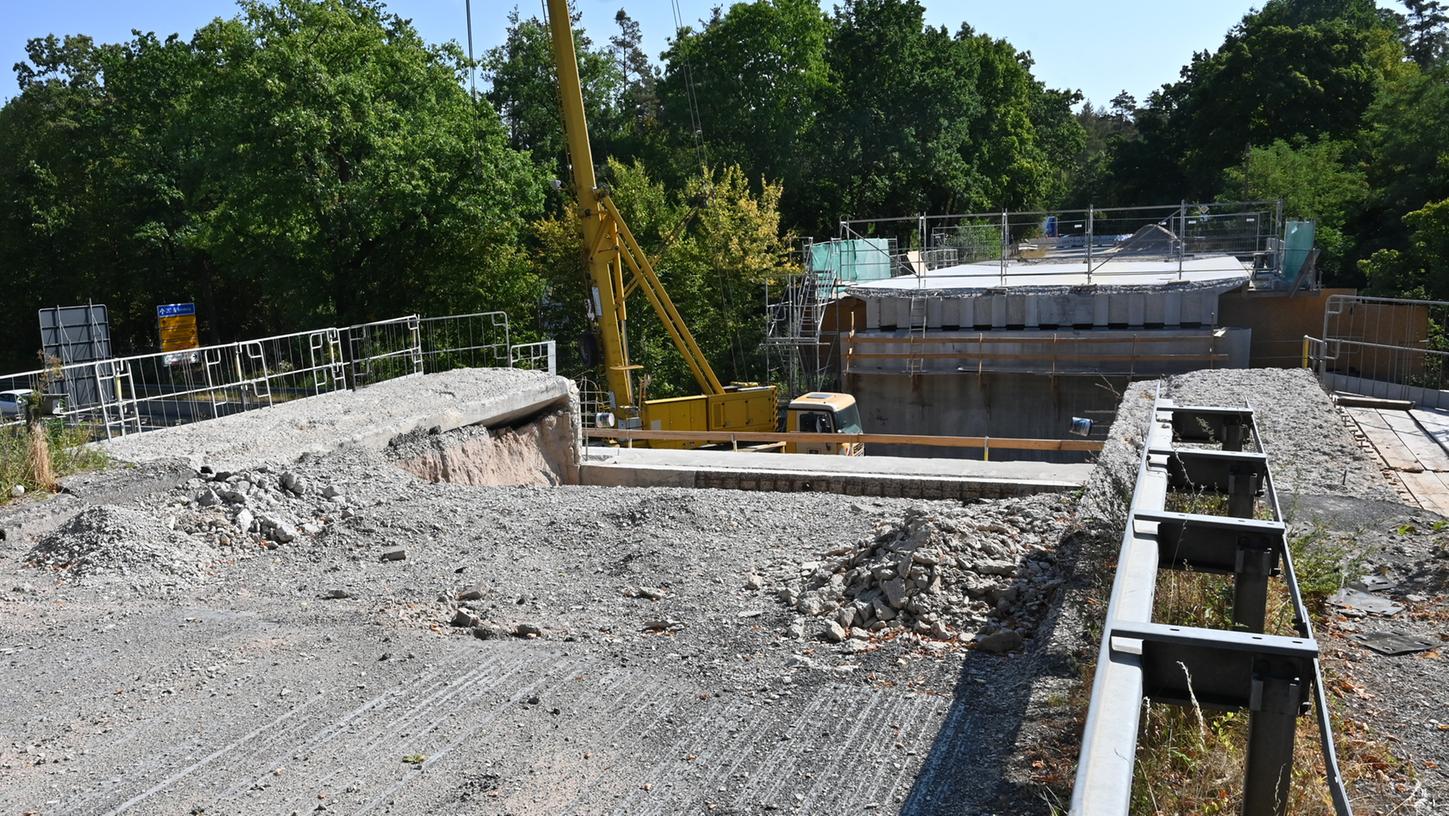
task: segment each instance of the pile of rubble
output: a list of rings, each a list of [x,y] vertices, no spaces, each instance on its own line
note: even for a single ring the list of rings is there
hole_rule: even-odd
[[[175,529],[201,536],[211,545],[233,547],[258,544],[266,549],[293,542],[302,535],[317,535],[330,521],[348,515],[347,498],[333,484],[317,488],[304,476],[290,471],[274,472],[267,466],[240,472],[213,472],[207,467],[185,485],[190,497],[176,503],[181,511],[175,518]]]
[[[1021,645],[1060,582],[1054,571],[1055,550],[1066,520],[1066,502],[1049,496],[974,505],[969,512],[947,515],[920,509],[909,510],[901,521],[879,525],[873,537],[827,550],[822,559],[801,564],[799,583],[782,590],[782,598],[802,615],[792,624],[792,634],[800,638],[812,633],[857,652],[868,648],[871,638],[908,636],[927,642],[975,642],[977,648],[1003,653]]]
[[[352,513],[348,498],[332,485],[316,486],[305,476],[293,471],[275,471],[265,466],[241,472],[214,472],[207,467],[175,489],[143,502],[139,510],[105,505],[87,509],[38,541],[27,557],[31,564],[60,570],[75,578],[128,577],[139,589],[150,582],[147,577],[200,578],[220,559],[243,557],[320,533],[330,524]]]
[[[200,576],[216,557],[202,542],[173,530],[163,521],[148,513],[133,509],[103,505],[86,509],[40,539],[28,554],[27,560],[33,565],[58,570],[79,581],[90,579],[124,578],[143,583],[149,578],[159,576],[194,578]]]

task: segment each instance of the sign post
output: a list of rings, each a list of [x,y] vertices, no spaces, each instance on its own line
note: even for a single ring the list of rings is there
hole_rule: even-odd
[[[177,352],[195,348],[200,345],[196,321],[196,311],[194,303],[178,303],[157,305],[158,330],[162,352]]]

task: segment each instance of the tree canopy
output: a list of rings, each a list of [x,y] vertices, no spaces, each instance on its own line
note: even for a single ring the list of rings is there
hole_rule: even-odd
[[[1037,80],[1030,55],[963,22],[952,29],[927,24],[921,0],[845,0],[827,10],[814,0],[757,0],[733,4],[676,31],[663,54],[649,55],[623,0],[609,30],[575,34],[596,163],[710,357],[728,379],[762,379],[763,286],[784,273],[795,237],[832,235],[839,219],[987,210],[1149,204],[1221,197],[1282,197],[1290,216],[1316,219],[1329,281],[1449,295],[1442,241],[1449,177],[1449,16],[1440,0],[1402,0],[1402,13],[1378,9],[1372,0],[1268,0],[1144,101],[1123,93],[1102,106]],[[502,44],[481,56],[482,94],[467,92],[468,60],[456,43],[430,45],[380,0],[240,0],[237,13],[182,37],[136,33],[125,43],[97,43],[82,35],[37,37],[15,70],[21,91],[0,109],[0,261],[17,296],[0,301],[0,353],[17,369],[33,363],[35,307],[94,299],[111,305],[118,350],[154,349],[154,304],[195,299],[207,342],[418,312],[507,309],[520,333],[558,337],[566,371],[584,370],[587,291],[546,24],[515,8]],[[645,305],[632,304],[633,346],[657,394],[681,393],[690,381]]]

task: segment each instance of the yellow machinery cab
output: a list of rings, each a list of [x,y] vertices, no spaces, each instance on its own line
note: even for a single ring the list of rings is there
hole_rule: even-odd
[[[798,396],[787,405],[786,432],[815,433],[857,434],[862,433],[856,399],[849,394],[830,392],[812,392]],[[864,454],[864,444],[859,442],[789,442],[786,447],[786,452],[858,456]]]

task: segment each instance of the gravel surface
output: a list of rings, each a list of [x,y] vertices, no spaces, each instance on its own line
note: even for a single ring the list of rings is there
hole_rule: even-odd
[[[33,564],[31,535],[8,537],[0,548],[0,682],[13,693],[0,715],[0,811],[45,813],[395,813],[399,814],[1041,812],[1045,805],[1001,771],[1022,715],[1032,669],[1024,657],[879,634],[837,645],[812,632],[789,634],[797,613],[780,596],[800,584],[800,565],[918,518],[947,519],[960,530],[974,530],[1025,504],[972,504],[711,490],[469,486],[421,481],[376,450],[352,448],[288,463],[184,474],[163,489],[82,514],[107,524],[64,522],[45,540],[44,553],[105,553],[79,582],[74,558]],[[1034,546],[995,553],[1014,572],[1033,576],[1053,556],[1046,517]],[[152,541],[174,553],[210,553],[198,570],[138,579],[155,565]],[[124,578],[95,584],[91,574]],[[1028,648],[1037,633],[1021,625]]]
[[[1397,497],[1380,472],[1378,465],[1346,431],[1339,411],[1319,385],[1312,372],[1305,369],[1226,369],[1195,372],[1166,379],[1162,396],[1174,399],[1178,404],[1251,405],[1280,492],[1327,495],[1340,494],[1375,500],[1393,500]]]
[[[1070,701],[1089,655],[1137,459],[1151,385],[1131,385],[1076,518],[1062,497],[963,503],[706,490],[432,484],[398,467],[439,449],[417,435],[387,451],[399,423],[367,430],[340,420],[309,437],[304,422],[287,426],[291,452],[245,439],[192,452],[162,432],[140,436],[155,459],[128,480],[112,473],[82,481],[50,511],[0,511],[0,681],[12,693],[0,716],[0,811],[54,814],[296,813],[491,814],[621,813],[1049,813],[1051,797],[1069,787],[1080,725]],[[1321,404],[1317,386],[1296,372],[1239,370],[1174,377],[1165,390],[1181,402],[1271,404],[1262,432],[1277,473],[1306,509],[1318,493],[1340,501],[1381,498],[1376,472]],[[1382,715],[1397,730],[1425,724],[1442,682],[1440,657],[1378,658],[1361,655],[1343,675],[1387,701],[1400,683],[1413,704]],[[1444,737],[1428,727],[1395,749],[1421,765]],[[1406,570],[1431,551],[1385,543]],[[855,602],[878,591],[896,616],[884,621],[872,595],[869,614]],[[1434,632],[1440,624],[1411,607],[1404,621]],[[1442,804],[1432,780],[1420,773],[1421,801]],[[177,469],[163,454],[178,452],[209,473]],[[430,428],[411,413],[410,433]]]
[[[1367,501],[1348,497],[1300,497],[1293,509],[1297,528],[1314,534],[1314,551],[1348,564],[1349,585],[1402,604],[1403,610],[1391,615],[1375,615],[1327,605],[1316,632],[1325,655],[1329,684],[1344,717],[1354,722],[1354,730],[1382,741],[1402,765],[1382,769],[1358,782],[1355,792],[1358,812],[1441,814],[1449,811],[1449,713],[1444,704],[1443,687],[1449,668],[1444,654],[1449,648],[1449,523],[1433,514],[1394,502]],[[1374,633],[1390,633],[1417,638],[1434,646],[1426,651],[1390,656],[1371,650],[1358,638]]]

